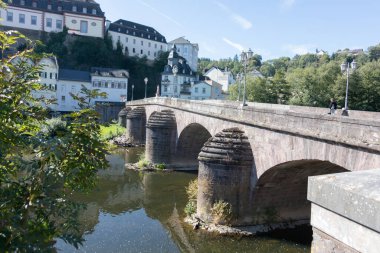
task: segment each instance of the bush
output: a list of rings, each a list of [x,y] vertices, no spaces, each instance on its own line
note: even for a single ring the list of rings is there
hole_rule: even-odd
[[[196,179],[191,181],[190,180],[188,187],[187,185],[186,190],[188,197],[189,200],[184,210],[187,216],[191,216],[192,214],[196,213],[197,206],[197,202],[198,184],[198,180]]]
[[[231,204],[221,200],[219,200],[213,204],[213,207],[211,208],[211,212],[213,216],[215,225],[216,224],[228,224],[230,221],[232,217],[232,208]]]
[[[166,167],[165,163],[159,163],[161,164],[157,164],[156,163],[155,168],[159,170],[164,170]]]
[[[149,163],[146,159],[145,157],[145,153],[142,153],[139,155],[138,168],[141,169],[148,167]]]

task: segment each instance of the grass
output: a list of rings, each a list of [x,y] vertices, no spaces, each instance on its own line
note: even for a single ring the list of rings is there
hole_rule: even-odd
[[[119,126],[121,125],[115,124],[111,124],[107,126],[102,125],[101,128],[101,139],[105,140],[109,140],[115,137],[120,136],[124,134],[126,130],[126,128]]]
[[[138,168],[140,169],[144,169],[144,168],[148,167],[149,163],[146,159],[145,157],[145,153],[141,153],[139,156],[138,164]]]

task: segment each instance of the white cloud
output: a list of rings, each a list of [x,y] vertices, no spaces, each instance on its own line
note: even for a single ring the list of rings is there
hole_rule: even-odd
[[[299,45],[290,44],[283,46],[283,49],[292,53],[295,54],[301,55],[306,54],[315,50],[316,46],[311,44],[303,44]]]
[[[281,5],[286,8],[290,8],[295,4],[296,0],[281,0]]]
[[[140,3],[155,12],[162,17],[177,25],[178,26],[183,28],[184,26],[179,22],[162,12],[157,9],[151,5],[141,0],[139,0]]]
[[[230,18],[241,27],[246,30],[250,29],[252,27],[252,23],[248,20],[242,16],[234,12],[224,4],[217,1],[215,1],[215,3],[219,8],[228,13]]]
[[[244,51],[244,47],[241,45],[226,38],[223,38],[223,41],[234,48],[238,50],[239,52]]]

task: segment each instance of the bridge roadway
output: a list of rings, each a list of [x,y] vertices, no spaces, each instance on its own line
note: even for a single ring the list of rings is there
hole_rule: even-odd
[[[193,101],[159,97],[128,102],[127,106],[133,109],[144,106],[147,122],[153,113],[171,110],[174,114],[176,125],[176,138],[173,156],[185,156],[187,160],[197,161],[198,154],[206,141],[225,129],[238,128],[243,131],[248,140],[252,150],[253,162],[250,174],[249,197],[249,215],[240,218],[239,224],[263,223],[269,217],[264,217],[275,214],[277,221],[301,220],[310,218],[310,205],[307,199],[307,177],[340,172],[366,170],[380,167],[380,113],[372,112],[350,111],[350,117],[338,115],[327,115],[328,109],[297,106],[251,103],[242,108],[238,102],[222,101]]]

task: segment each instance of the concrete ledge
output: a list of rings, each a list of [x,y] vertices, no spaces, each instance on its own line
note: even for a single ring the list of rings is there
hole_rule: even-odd
[[[355,222],[380,234],[380,169],[357,172],[354,172],[335,174],[313,177],[309,177],[308,190],[308,200],[312,202],[314,207],[317,205]],[[380,235],[377,240],[380,248]],[[321,230],[328,233],[329,232],[322,229]]]

